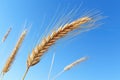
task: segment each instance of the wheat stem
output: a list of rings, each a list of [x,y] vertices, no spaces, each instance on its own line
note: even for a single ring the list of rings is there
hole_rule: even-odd
[[[50,80],[50,77],[53,66],[54,62],[55,53],[54,52],[52,59],[49,72],[48,75],[48,80]]]
[[[1,73],[1,75],[0,80],[3,80],[4,76],[4,73]]]
[[[54,80],[56,80],[59,76],[63,74],[64,71],[62,71],[58,73],[53,79]]]
[[[23,76],[22,80],[24,80],[29,70],[29,68],[28,66]]]

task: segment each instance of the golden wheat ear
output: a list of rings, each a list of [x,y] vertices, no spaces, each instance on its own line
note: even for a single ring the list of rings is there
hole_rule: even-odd
[[[27,69],[24,76],[22,80],[24,80],[27,73],[30,67],[35,65],[39,62],[41,58],[50,47],[55,44],[56,41],[62,38],[68,34],[70,32],[74,30],[79,28],[81,25],[86,23],[90,21],[92,19],[89,17],[85,17],[81,18],[70,23],[65,24],[64,26],[60,27],[56,30],[52,32],[53,33],[49,35],[42,40],[41,43],[36,46],[33,50],[31,54],[31,55],[28,56],[27,63]]]
[[[12,65],[12,64],[14,61],[17,53],[26,35],[27,31],[27,29],[25,29],[20,36],[15,47],[14,48],[11,54],[7,60],[2,70],[2,72],[3,74],[7,73]]]

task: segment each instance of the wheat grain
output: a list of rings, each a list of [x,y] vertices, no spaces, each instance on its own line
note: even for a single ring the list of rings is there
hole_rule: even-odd
[[[3,74],[8,72],[14,60],[19,49],[26,35],[27,31],[26,28],[22,33],[16,45],[11,54],[7,60],[2,70],[2,72]]]
[[[34,48],[31,54],[31,55],[28,56],[27,63],[27,69],[24,75],[22,80],[24,80],[25,77],[30,67],[33,66],[39,62],[42,55],[44,55],[44,54],[49,48],[51,46],[54,44],[55,44],[55,42],[59,39],[63,37],[70,32],[78,28],[79,28],[79,26],[86,23],[92,19],[88,17],[85,17],[81,18],[77,20],[63,26],[64,27],[60,27],[55,31],[53,31],[51,35],[49,35],[43,39],[41,43],[35,47],[35,50]]]
[[[11,27],[10,27],[4,36],[2,40],[2,43],[6,40],[8,36],[12,29]]]

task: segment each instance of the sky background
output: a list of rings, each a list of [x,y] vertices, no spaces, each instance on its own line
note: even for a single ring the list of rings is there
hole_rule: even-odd
[[[12,66],[9,72],[5,75],[4,80],[21,80],[26,68],[26,62],[28,55],[34,47],[37,42],[40,41],[39,38],[45,31],[49,23],[54,24],[55,20],[65,13],[66,11],[66,13],[70,12],[71,9],[77,9],[81,4],[82,2],[82,6],[79,10],[76,17],[77,19],[79,15],[83,15],[83,11],[88,10],[96,9],[102,12],[104,16],[108,16],[108,17],[101,21],[103,25],[93,30],[86,32],[83,33],[79,35],[72,40],[62,40],[60,41],[49,50],[42,58],[41,62],[36,65],[32,67],[31,67],[25,80],[47,80],[47,78],[51,62],[52,56],[54,52],[56,53],[55,60],[53,67],[53,69],[51,75],[51,79],[56,74],[62,70],[65,66],[80,58],[81,57],[85,56],[89,56],[89,59],[85,62],[81,64],[66,72],[58,78],[56,79],[59,80],[120,80],[120,26],[120,11],[119,9],[120,5],[120,1],[118,0],[0,0],[0,40],[2,40],[2,38],[10,26],[13,26],[12,30],[6,41],[0,45],[0,69],[1,71],[4,64],[5,64],[6,60],[11,53],[20,35],[20,34],[23,30],[25,22],[27,22],[27,26],[29,30],[29,32],[26,37],[22,45]],[[31,23],[32,25],[31,30],[29,26]],[[53,28],[55,26],[49,25]]]

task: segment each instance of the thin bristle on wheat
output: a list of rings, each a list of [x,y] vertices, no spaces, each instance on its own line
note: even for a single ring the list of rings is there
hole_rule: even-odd
[[[41,43],[39,45],[38,44],[34,50],[33,48],[33,50],[31,54],[31,55],[28,56],[27,63],[27,70],[24,75],[23,80],[24,80],[25,77],[29,68],[32,66],[33,66],[39,62],[41,57],[49,48],[51,46],[54,44],[55,44],[55,42],[59,39],[63,37],[70,32],[78,28],[79,28],[79,26],[86,23],[92,19],[88,17],[84,17],[82,18],[81,18],[68,24],[64,25],[64,26],[59,28],[55,31],[53,31],[51,35],[49,35],[43,39]]]
[[[2,43],[6,40],[9,34],[10,33],[12,28],[10,27],[4,36],[2,40]]]
[[[82,62],[83,62],[88,59],[87,57],[83,57],[79,59],[69,65],[64,68],[64,71],[70,70],[71,68],[77,65]]]
[[[2,73],[6,73],[10,70],[9,69],[11,66],[14,60],[19,49],[26,35],[27,31],[28,30],[24,30],[21,35],[17,43],[10,56],[7,60],[5,65],[2,70]]]

